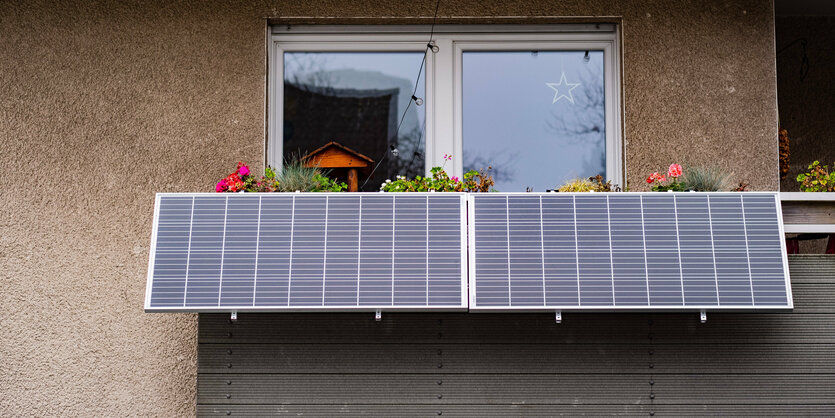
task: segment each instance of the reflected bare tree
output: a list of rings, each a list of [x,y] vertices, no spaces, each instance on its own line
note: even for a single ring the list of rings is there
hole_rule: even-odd
[[[579,78],[582,88],[573,90],[574,104],[568,107],[566,111],[552,113],[552,118],[546,122],[548,130],[562,136],[571,144],[584,144],[600,150],[594,155],[583,160],[584,171],[590,175],[604,174],[606,166],[605,147],[605,93],[601,68],[591,65],[584,65]]]
[[[285,54],[285,82],[292,84],[300,89],[307,91],[314,89],[318,92],[325,94],[333,92],[335,84],[339,81],[332,72],[322,70],[327,64],[327,57],[321,54],[303,53]]]
[[[424,175],[425,166],[423,129],[415,128],[407,132],[399,132],[396,139],[391,142],[398,151],[396,156],[389,152],[387,163],[388,172],[396,175],[400,175],[412,178],[418,175]]]
[[[496,156],[487,157],[481,154],[470,152],[464,156],[463,164],[464,172],[472,170],[480,171],[492,167],[491,173],[494,179],[497,183],[512,182],[515,177],[516,173],[512,167],[514,167],[519,157],[519,152],[512,152],[508,150]]]

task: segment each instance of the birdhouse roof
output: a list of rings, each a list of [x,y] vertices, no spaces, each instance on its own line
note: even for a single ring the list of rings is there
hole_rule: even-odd
[[[324,168],[370,168],[375,162],[368,157],[335,141],[332,141],[303,156],[303,160],[309,167],[313,165]]]

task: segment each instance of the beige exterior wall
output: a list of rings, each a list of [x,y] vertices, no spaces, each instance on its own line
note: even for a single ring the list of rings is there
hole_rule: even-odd
[[[0,163],[3,181],[0,223],[0,304],[4,312],[0,319],[0,412],[11,415],[134,415],[181,416],[194,414],[196,382],[196,316],[142,313],[154,192],[206,191],[240,159],[261,165],[264,149],[266,19],[356,17],[377,17],[363,20],[380,24],[387,17],[413,18],[431,16],[435,1],[404,0],[357,2],[329,1],[261,2],[249,6],[226,2],[138,2],[109,5],[80,2],[1,2],[0,9]],[[587,16],[592,21],[622,21],[623,42],[626,161],[632,189],[641,189],[644,174],[673,162],[721,164],[758,189],[777,189],[776,100],[773,17],[771,0],[673,2],[596,0],[464,1],[442,0],[439,23],[497,17],[534,17]]]

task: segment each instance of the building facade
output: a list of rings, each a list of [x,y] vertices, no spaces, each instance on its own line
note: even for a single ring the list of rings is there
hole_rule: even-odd
[[[703,326],[693,314],[574,314],[560,326],[548,315],[390,314],[378,323],[368,314],[243,314],[236,324],[219,314],[146,314],[142,312],[155,192],[208,191],[239,160],[260,168],[269,161],[270,115],[270,50],[273,30],[295,25],[484,25],[609,24],[617,29],[619,118],[621,179],[631,190],[646,190],[645,176],[674,162],[718,165],[757,190],[779,190],[775,8],[770,0],[664,2],[660,1],[441,1],[434,19],[435,2],[103,2],[5,2],[0,5],[3,39],[0,49],[0,159],[4,171],[2,261],[3,289],[0,300],[7,313],[0,321],[7,334],[0,344],[4,364],[0,385],[0,409],[11,415],[146,415],[175,416],[252,413],[378,415],[535,415],[620,413],[832,415],[835,387],[831,259],[792,259],[796,309],[791,314],[715,314]]]

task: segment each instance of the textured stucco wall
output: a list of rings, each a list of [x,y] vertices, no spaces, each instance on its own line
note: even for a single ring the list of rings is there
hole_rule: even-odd
[[[816,160],[832,166],[835,161],[835,83],[833,79],[835,72],[835,16],[823,17],[779,17],[776,22],[777,48],[782,51],[777,59],[780,126],[789,131],[791,156],[789,175],[781,183],[781,191],[798,191],[797,174],[806,171],[809,164]],[[807,40],[806,54],[809,61],[809,68],[806,77],[801,80],[801,66],[803,49],[800,43],[790,44],[802,38]]]
[[[356,2],[323,0],[300,2],[118,2],[0,2],[0,167],[3,183],[0,202],[0,305],[5,313],[0,317],[0,410],[3,415],[135,415],[178,416],[194,414],[196,359],[196,316],[142,313],[154,192],[207,190],[239,160],[261,163],[264,153],[265,19],[359,17],[378,23],[392,17],[411,18],[431,15],[434,0],[397,0]],[[633,189],[641,188],[644,174],[675,161],[718,164],[733,170],[757,189],[777,188],[777,163],[773,20],[770,0],[621,2],[613,0],[441,1],[439,22],[499,16],[600,16],[592,19],[623,22],[626,160]]]

